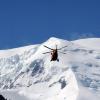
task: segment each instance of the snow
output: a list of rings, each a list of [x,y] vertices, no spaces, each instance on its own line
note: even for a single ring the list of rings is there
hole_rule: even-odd
[[[100,47],[98,46],[100,42],[100,39],[95,38],[83,39],[73,41],[69,41],[52,37],[45,42],[41,44],[36,45],[32,45],[24,47],[17,48],[9,50],[1,50],[0,53],[0,94],[4,95],[8,100],[59,100],[90,100],[88,99],[95,100],[99,100],[100,96]],[[55,61],[56,62],[50,62],[50,54],[45,54],[45,55],[42,53],[46,52],[51,51],[42,45],[46,45],[54,49],[57,44],[59,49],[60,48],[67,45],[68,47],[62,49],[63,52],[67,52],[64,54],[59,53],[59,62]]]
[[[0,50],[0,58],[5,58],[10,57],[17,54],[23,54],[23,52],[31,51],[31,49],[35,49],[35,48],[39,46],[37,45],[33,45],[35,46],[31,45],[29,46],[28,46],[17,48],[4,50]]]
[[[100,45],[99,47],[100,43],[100,38],[89,38],[87,39],[82,39],[74,41],[72,41],[72,42],[85,47],[92,49],[96,49],[100,50]]]

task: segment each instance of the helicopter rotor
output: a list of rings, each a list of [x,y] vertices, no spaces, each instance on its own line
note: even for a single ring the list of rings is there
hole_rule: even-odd
[[[58,51],[59,53],[66,54],[65,52]]]
[[[44,52],[43,54],[51,53],[52,51],[48,52]]]
[[[55,50],[47,46],[43,45],[45,47],[51,50]]]
[[[57,48],[57,44],[56,46],[56,50],[59,52],[59,53],[66,54],[65,52],[59,51],[62,49],[66,47],[69,47],[67,46],[62,47],[58,49]],[[55,49],[54,49],[51,48],[45,45],[42,45],[45,47],[51,50],[52,50],[52,51],[42,53],[44,54],[51,53],[53,50],[55,50]]]
[[[65,46],[63,47],[62,47],[56,50],[60,50],[69,46]]]

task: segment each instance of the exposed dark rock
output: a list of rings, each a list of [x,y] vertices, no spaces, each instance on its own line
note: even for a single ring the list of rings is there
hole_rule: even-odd
[[[0,94],[0,100],[8,100],[4,98],[3,95]]]

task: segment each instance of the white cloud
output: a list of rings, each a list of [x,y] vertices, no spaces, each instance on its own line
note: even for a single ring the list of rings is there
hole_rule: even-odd
[[[85,38],[91,38],[96,36],[92,33],[71,33],[70,38],[72,40]]]

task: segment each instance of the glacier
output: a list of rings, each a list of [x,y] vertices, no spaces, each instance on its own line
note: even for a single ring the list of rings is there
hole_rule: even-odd
[[[1,94],[9,100],[61,100],[90,100],[88,99],[95,100],[99,100],[100,98],[100,48],[99,46],[100,42],[100,38],[92,38],[69,41],[52,37],[46,41],[40,44],[35,45],[31,45],[7,50],[0,50],[0,94]],[[45,54],[45,55],[42,53],[49,51],[49,50],[42,45],[46,45],[52,48],[55,48],[56,43],[58,46],[58,48],[62,47],[67,45],[69,47],[63,48],[63,52],[67,52],[64,54],[59,53],[59,62],[51,62],[50,59],[50,54]]]

